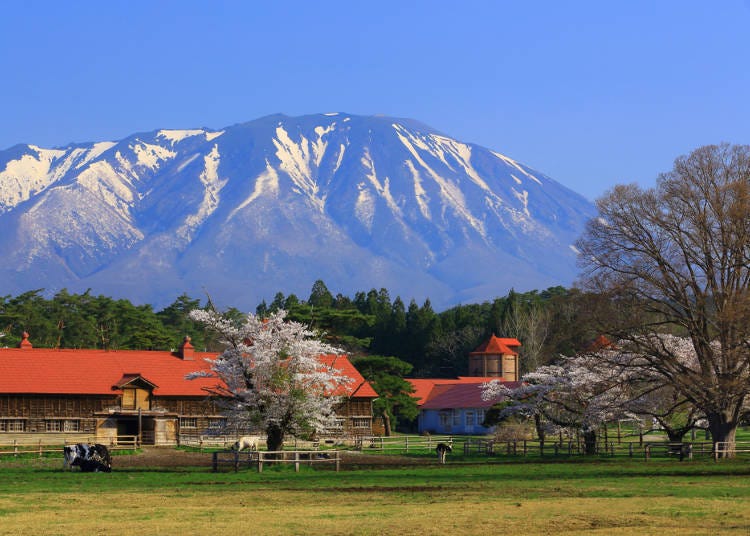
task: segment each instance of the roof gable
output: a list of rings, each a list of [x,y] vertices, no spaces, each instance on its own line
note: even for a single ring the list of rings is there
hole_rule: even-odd
[[[468,355],[496,354],[511,355],[518,355],[518,352],[513,349],[521,346],[521,343],[515,338],[500,338],[493,334],[490,338]]]

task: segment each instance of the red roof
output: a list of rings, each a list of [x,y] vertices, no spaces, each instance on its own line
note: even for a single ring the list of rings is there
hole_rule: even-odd
[[[406,379],[414,388],[414,392],[412,396],[417,399],[418,406],[422,406],[429,399],[430,399],[438,393],[437,387],[449,385],[465,384],[480,385],[495,380],[502,381],[502,378],[494,377],[465,377],[459,376],[458,378],[434,379]],[[504,382],[507,384],[515,382]]]
[[[343,375],[349,377],[352,381],[340,387],[334,394],[336,396],[345,396],[353,398],[376,398],[378,394],[359,372],[350,361],[347,356],[341,355],[324,355],[319,358],[323,364],[339,371]]]
[[[497,400],[483,400],[481,395],[482,393],[482,385],[486,381],[475,381],[471,382],[466,381],[452,384],[437,384],[431,393],[429,398],[421,407],[421,409],[438,409],[471,408],[489,408],[495,404]],[[515,388],[519,386],[520,382],[503,382],[510,388]]]
[[[488,340],[468,355],[488,354],[519,355],[513,348],[521,347],[521,343],[515,338],[501,338],[497,337],[493,334]]]
[[[110,395],[120,390],[122,386],[139,377],[155,386],[153,393],[157,396],[207,396],[207,389],[215,386],[220,382],[215,378],[198,378],[189,381],[184,377],[190,373],[210,369],[210,364],[203,358],[214,358],[218,354],[194,352],[194,360],[184,360],[175,354],[164,351],[139,351],[123,350],[115,351],[71,349],[9,348],[0,350],[0,394],[59,394],[82,395]],[[322,362],[339,370],[354,380],[336,395],[358,397],[378,397],[376,393],[353,366],[346,356],[321,356]]]

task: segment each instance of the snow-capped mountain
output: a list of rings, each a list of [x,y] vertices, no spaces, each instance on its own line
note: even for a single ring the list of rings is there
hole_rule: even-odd
[[[460,302],[488,300],[509,291],[570,284],[575,277],[575,250],[572,245],[595,210],[590,202],[544,175],[501,154],[476,145],[460,142],[412,120],[335,113],[294,117],[275,115],[221,129],[165,130],[136,134],[118,142],[101,142],[51,149],[22,144],[0,152],[0,294],[16,294],[33,288],[85,290],[163,307],[183,292],[199,298],[207,291],[217,303],[247,310],[280,291],[306,298],[315,279],[323,279],[332,291],[350,295],[356,291],[383,287],[404,299],[429,297],[438,308]]]

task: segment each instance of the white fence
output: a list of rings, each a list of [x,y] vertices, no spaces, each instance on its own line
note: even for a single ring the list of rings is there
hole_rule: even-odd
[[[453,436],[424,436],[405,435],[401,436],[392,436],[388,437],[378,436],[357,438],[355,446],[358,450],[365,451],[371,451],[371,450],[383,452],[390,451],[412,452],[419,451],[433,451],[438,444],[442,443],[454,447],[454,441],[458,440]]]

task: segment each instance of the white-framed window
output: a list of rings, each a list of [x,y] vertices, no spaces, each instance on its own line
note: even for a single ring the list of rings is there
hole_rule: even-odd
[[[26,428],[26,419],[0,419],[0,432],[25,432]]]
[[[336,417],[330,427],[331,430],[343,430],[344,428],[345,423],[345,419],[343,418]]]
[[[467,427],[473,427],[475,424],[475,411],[470,409],[465,412],[465,423]]]
[[[80,432],[80,421],[76,419],[49,419],[45,421],[45,432]]]
[[[197,417],[180,417],[179,421],[179,425],[181,429],[197,429]]]
[[[367,417],[356,417],[352,418],[352,427],[358,429],[367,429],[371,427],[371,419]]]
[[[485,417],[485,410],[483,409],[477,409],[476,412],[476,422],[481,425],[484,421]]]

